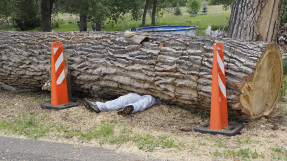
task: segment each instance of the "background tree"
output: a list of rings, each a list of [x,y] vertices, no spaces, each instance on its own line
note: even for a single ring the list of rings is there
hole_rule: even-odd
[[[153,0],[152,14],[152,19],[151,26],[155,26],[155,20],[157,5],[157,1],[159,0]]]
[[[89,5],[90,0],[58,0],[59,4],[61,4],[60,9],[61,12],[74,14],[78,14],[80,18],[80,22],[79,25],[80,31],[87,31],[87,18],[89,10],[88,11],[90,3]]]
[[[15,3],[14,0],[4,0],[0,1],[0,29],[2,28],[2,24],[5,19],[8,23],[8,18],[11,17],[11,16],[13,13],[15,7]]]
[[[174,15],[182,15],[182,14],[181,10],[179,6],[178,6],[176,7],[175,8]]]
[[[208,8],[206,4],[206,2],[204,2],[202,6],[202,12],[203,14],[207,14],[208,10]]]
[[[101,0],[101,3],[99,3],[99,0],[89,0],[91,1],[89,9],[89,20],[92,22],[96,23],[96,30],[104,21],[109,20],[110,22],[117,23],[118,19],[125,14],[129,12],[131,12],[132,16],[132,19],[138,20],[140,16],[139,16],[141,12],[139,11],[141,6],[142,2],[141,0]]]
[[[8,16],[9,18],[12,14],[15,8],[15,1],[13,0],[1,0],[0,3],[0,20],[3,19],[8,19]]]
[[[188,10],[186,11],[192,16],[196,16],[199,11],[201,7],[201,2],[202,4],[201,0],[187,0],[187,2],[186,6]]]
[[[145,4],[143,14],[142,23],[142,27],[145,27],[146,18],[146,14],[149,6],[150,0],[145,0]]]
[[[56,0],[42,0],[41,5],[41,14],[42,20],[41,18],[42,24],[42,31],[45,32],[50,32],[51,30],[51,17],[52,13],[53,5],[55,1]]]
[[[40,16],[39,5],[37,0],[23,0],[21,1],[15,1],[15,8],[14,12],[15,12],[12,17],[12,18],[15,23],[15,27],[22,31],[29,30],[36,28],[41,26],[41,21]]]
[[[151,10],[151,18],[152,20],[151,25],[154,26],[155,26],[156,19],[157,15],[159,17],[163,16],[163,12],[162,9],[168,7],[173,7],[175,4],[175,8],[176,6],[177,1],[182,2],[182,0],[172,0],[168,1],[164,0],[145,0],[145,5],[143,13],[142,26],[143,27],[145,26],[146,20],[146,15],[149,10]]]
[[[96,30],[100,32],[102,24],[108,19],[116,23],[119,18],[124,14],[130,11],[131,11],[132,15],[134,19],[138,19],[139,17],[139,12],[137,11],[139,7],[141,1],[139,0],[83,0],[60,0],[63,7],[62,8],[62,12],[66,12],[80,15],[80,31],[87,31],[87,22],[89,21],[96,24]]]
[[[142,7],[144,4],[145,0],[135,0],[133,1],[132,2],[132,6],[129,6],[129,10],[130,10],[132,16],[132,20],[136,20],[136,21],[140,19],[143,14]]]

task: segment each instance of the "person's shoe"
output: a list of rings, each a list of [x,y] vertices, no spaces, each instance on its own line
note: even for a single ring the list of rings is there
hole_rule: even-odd
[[[122,110],[118,111],[118,115],[129,115],[133,112],[134,108],[134,106],[132,105],[127,105],[129,106],[125,106]]]
[[[99,108],[98,109],[97,105],[91,104],[93,103],[89,101],[85,98],[84,97],[83,102],[85,107],[92,112],[100,113],[101,112]]]

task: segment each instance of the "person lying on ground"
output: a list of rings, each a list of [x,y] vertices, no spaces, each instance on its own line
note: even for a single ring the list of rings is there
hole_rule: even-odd
[[[150,95],[144,95],[142,96],[136,93],[130,93],[128,94],[120,97],[114,100],[109,101],[102,103],[104,102],[92,102],[85,98],[83,100],[84,106],[89,110],[93,112],[100,113],[101,111],[118,110],[118,114],[121,115],[129,115],[133,113],[142,111],[156,104],[160,104],[161,100]]]

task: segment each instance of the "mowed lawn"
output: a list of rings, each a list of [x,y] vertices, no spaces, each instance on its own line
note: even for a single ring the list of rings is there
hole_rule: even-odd
[[[196,17],[191,17],[186,11],[186,7],[180,7],[182,15],[178,16],[174,15],[174,8],[167,8],[163,10],[163,16],[159,17],[158,15],[156,18],[156,26],[165,25],[194,25],[198,26],[199,36],[204,36],[203,31],[209,26],[207,25],[212,25],[212,29],[214,30],[219,28],[223,28],[227,22],[231,14],[230,10],[225,11],[222,9],[222,5],[216,5],[214,6],[208,6],[208,11],[206,15],[203,15],[200,11]],[[79,29],[77,22],[79,20],[79,16],[72,14],[63,13],[61,14],[53,15],[52,22],[53,32],[57,32],[78,31]],[[124,14],[116,23],[108,20],[102,25],[102,31],[119,31],[128,30],[134,27],[141,27],[142,20],[132,20],[131,14]],[[150,26],[151,22],[151,17],[149,12],[146,19],[146,26]],[[92,23],[88,22],[88,30],[92,31]],[[15,30],[14,28],[4,27],[3,30]],[[41,31],[40,27],[38,29],[29,30],[33,32],[36,31]]]
[[[225,11],[222,9],[222,5],[218,5],[214,6],[208,6],[208,11],[207,15],[202,15],[201,12],[196,16],[195,17],[191,17],[186,11],[187,10],[185,7],[181,7],[182,15],[178,16],[174,15],[173,13],[173,9],[167,9],[163,10],[165,11],[162,17],[157,17],[156,20],[156,24],[157,26],[164,25],[194,25],[198,26],[199,34],[201,36],[203,36],[203,31],[209,26],[207,25],[212,25],[212,29],[214,30],[219,28],[223,28],[224,26],[227,22],[229,18],[231,13],[230,10]],[[125,19],[119,20],[119,22],[113,26],[108,24],[104,25],[103,30],[108,31],[120,30],[124,30],[129,29],[133,27],[140,27],[141,25],[141,20],[137,21],[131,19],[130,15],[125,15]],[[151,18],[148,13],[146,21],[146,26],[150,26],[151,22]]]

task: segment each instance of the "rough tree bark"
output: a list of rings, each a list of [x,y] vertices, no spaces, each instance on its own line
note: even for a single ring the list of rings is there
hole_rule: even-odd
[[[233,38],[245,40],[262,41],[271,41],[276,42],[277,34],[280,23],[280,17],[283,4],[283,0],[234,0],[230,19],[229,24],[228,38]]]
[[[80,14],[80,31],[87,31],[87,15],[85,14]]]
[[[155,22],[156,10],[157,4],[157,0],[153,0],[153,4],[152,13],[152,21],[151,26],[155,26]]]
[[[142,27],[145,27],[146,18],[146,14],[148,9],[149,4],[149,0],[146,0],[146,1],[143,14],[142,23]]]
[[[71,76],[72,91],[79,91],[103,97],[114,97],[131,92],[154,95],[169,103],[180,105],[190,108],[197,108],[210,110],[210,105],[212,74],[213,44],[218,41],[224,45],[227,95],[229,114],[236,114],[242,117],[257,118],[271,113],[274,107],[281,88],[282,74],[282,63],[281,52],[277,44],[264,42],[248,42],[226,39],[215,40],[211,38],[189,37],[181,35],[165,35],[142,33],[138,35],[134,33],[124,36],[124,32],[85,32],[51,33],[6,32],[0,31],[0,87],[29,88],[41,89],[42,85],[49,79],[50,46],[51,42],[60,41],[64,44],[64,52],[68,59]]]
[[[42,0],[41,4],[41,8],[42,24],[42,31],[45,32],[50,32],[51,30],[51,17],[52,11],[54,0]]]

